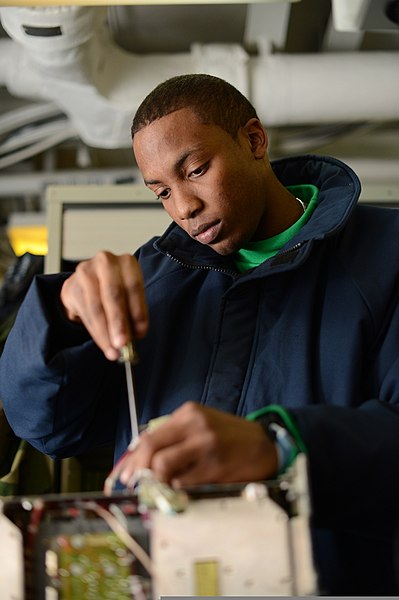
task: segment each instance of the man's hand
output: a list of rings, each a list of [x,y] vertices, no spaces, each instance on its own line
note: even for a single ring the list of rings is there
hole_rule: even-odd
[[[274,443],[269,439],[261,425],[215,409],[204,407],[193,402],[187,402],[171,414],[169,419],[152,431],[141,434],[138,445],[132,452],[128,452],[117,465],[120,481],[128,486],[136,470],[149,467],[158,479],[178,487],[203,483],[253,481],[272,477],[277,472],[277,453]]]
[[[67,317],[72,321],[83,323],[95,342],[102,350],[108,359],[115,360],[119,357],[119,349],[133,338],[140,338],[144,336],[148,327],[148,316],[142,274],[136,259],[128,254],[116,256],[109,252],[101,251],[92,259],[79,263],[75,271],[65,282],[61,291],[61,300]]]

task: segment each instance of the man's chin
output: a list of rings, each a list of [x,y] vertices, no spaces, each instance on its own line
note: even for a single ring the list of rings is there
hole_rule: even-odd
[[[208,247],[210,248],[220,255],[224,256],[228,256],[233,254],[238,251],[239,247],[241,247],[234,244],[224,241],[222,242],[209,244]]]

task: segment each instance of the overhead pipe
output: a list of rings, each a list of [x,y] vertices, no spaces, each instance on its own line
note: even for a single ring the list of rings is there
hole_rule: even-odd
[[[309,54],[271,54],[253,58],[250,65],[251,77],[251,97],[254,104],[260,111],[266,122],[274,126],[322,123],[398,120],[399,116],[399,51],[352,51],[344,52]]]
[[[159,82],[173,75],[191,72],[206,72],[227,79],[251,99],[262,121],[268,126],[302,125],[320,123],[350,123],[362,121],[378,122],[399,119],[399,101],[398,52],[349,52],[292,55],[261,53],[257,56],[249,56],[239,44],[193,44],[191,51],[186,53],[138,55],[124,51],[113,42],[106,27],[104,9],[100,7],[63,7],[45,8],[6,7],[0,9],[0,16],[3,27],[12,39],[8,63],[1,59],[0,78],[12,95],[54,102],[68,116],[84,142],[94,147],[117,148],[130,146],[130,131],[131,118],[144,96]]]

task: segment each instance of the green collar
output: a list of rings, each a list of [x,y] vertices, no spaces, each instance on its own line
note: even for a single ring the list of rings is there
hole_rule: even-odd
[[[239,271],[243,272],[256,267],[276,254],[296,235],[309,219],[315,208],[317,203],[319,191],[317,187],[311,184],[302,184],[304,185],[287,186],[287,189],[295,196],[301,199],[307,207],[304,213],[292,226],[280,233],[270,238],[260,241],[250,242],[236,253],[235,258],[236,265]]]

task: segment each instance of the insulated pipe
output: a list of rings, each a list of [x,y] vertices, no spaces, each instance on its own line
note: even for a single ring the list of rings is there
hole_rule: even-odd
[[[75,80],[78,76],[90,71],[92,65],[88,64],[85,45],[96,35],[97,31],[105,21],[107,12],[105,8],[86,9],[88,7],[70,6],[51,7],[39,7],[7,7],[0,9],[0,13],[3,29],[20,45],[24,47],[31,60],[35,63],[36,67],[40,67],[50,75],[58,73],[61,66],[64,78],[70,77]]]
[[[10,7],[0,9],[3,26],[16,41],[4,79],[10,93],[18,96],[51,100],[68,116],[84,142],[95,147],[114,148],[130,146],[130,130],[131,118],[144,96],[159,82],[173,75],[190,72],[205,72],[220,76],[235,85],[252,100],[262,121],[268,126],[296,125],[322,123],[395,120],[399,119],[399,101],[398,52],[329,53],[296,55],[276,54],[249,57],[240,45],[205,44],[194,44],[191,53],[135,55],[122,50],[113,43],[103,23],[103,9],[90,7],[54,7],[50,9],[25,9]],[[41,27],[51,35],[39,35]]]
[[[259,111],[259,116],[266,124],[275,126],[332,123],[336,122],[343,123],[366,121],[386,121],[399,119],[399,52],[368,52],[364,51],[297,55],[277,54],[253,58],[250,63],[251,95],[252,101]]]
[[[112,148],[130,147],[130,129],[132,116],[144,96],[161,80],[176,74],[193,70],[191,54],[137,56],[124,51],[113,43],[103,22],[105,14],[103,8],[83,7],[22,8],[8,7],[0,9],[0,14],[3,26],[9,35],[15,40],[12,57],[7,66],[4,81],[10,93],[17,96],[39,99],[51,100],[66,114],[84,142],[93,147]]]
[[[14,59],[14,55],[17,51],[17,47],[15,43],[10,39],[0,39],[0,85],[5,86],[6,82],[7,74],[10,68],[10,63],[12,63]]]

